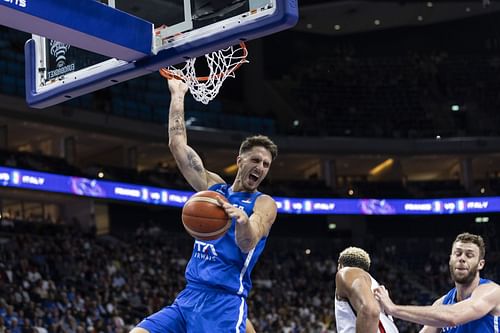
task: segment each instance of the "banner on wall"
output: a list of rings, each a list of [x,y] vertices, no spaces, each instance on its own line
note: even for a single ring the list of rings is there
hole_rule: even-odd
[[[477,213],[500,212],[500,197],[479,197],[416,199],[359,199],[313,198],[295,198],[275,197],[279,213],[292,214],[361,215],[421,215]],[[155,205],[182,207],[194,191],[183,191],[156,187],[71,176],[62,175],[4,167],[0,167],[0,187],[15,188],[66,194],[71,195]]]

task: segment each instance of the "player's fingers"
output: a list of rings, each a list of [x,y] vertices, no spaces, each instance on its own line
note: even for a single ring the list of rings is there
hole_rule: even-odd
[[[387,290],[381,286],[377,288],[374,291],[375,296],[379,298],[380,299],[385,295],[387,294]]]
[[[389,293],[387,289],[383,286],[382,286],[379,291],[380,295],[383,296],[387,296],[388,298],[389,294]]]
[[[235,210],[235,207],[228,203],[224,201],[220,201],[219,203],[221,206],[225,211],[227,215],[229,215],[234,214]]]
[[[218,197],[216,199],[218,203],[221,207],[225,208],[225,207],[227,204],[227,202]]]
[[[226,212],[226,213],[229,217],[238,219],[240,215],[239,214],[239,210],[234,207],[230,205],[225,204],[224,208]]]
[[[239,216],[236,220],[237,223],[242,224],[246,224],[248,222],[247,219],[246,220],[244,216]]]

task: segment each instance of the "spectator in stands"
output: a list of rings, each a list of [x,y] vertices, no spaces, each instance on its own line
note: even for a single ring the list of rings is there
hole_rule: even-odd
[[[5,327],[4,319],[1,315],[0,317],[0,333],[5,333],[7,329],[6,325]]]
[[[183,270],[192,247],[184,233],[141,234],[138,238],[127,229],[125,236],[115,233],[102,239],[85,237],[89,249],[83,251],[83,235],[68,232],[64,225],[46,226],[47,230],[26,228],[23,234],[3,232],[0,244],[0,264],[4,264],[10,278],[0,281],[0,324],[6,315],[9,306],[24,318],[28,318],[39,333],[61,332],[58,323],[69,308],[78,325],[75,333],[86,333],[91,325],[94,331],[100,325],[93,319],[86,320],[93,299],[106,310],[101,315],[105,331],[111,326],[114,333],[128,332],[143,316],[160,309],[163,305],[172,301],[184,285]],[[253,274],[254,286],[249,298],[250,317],[258,333],[282,333],[284,326],[294,325],[299,332],[308,332],[306,328],[322,325],[324,333],[335,333],[331,277],[337,265],[328,254],[340,251],[346,245],[342,239],[315,239],[311,254],[305,256],[304,251],[306,238],[276,238],[269,244]],[[423,266],[442,251],[442,239],[430,237],[426,239],[378,238],[368,245],[373,263],[373,275],[385,282],[393,290],[392,297],[400,304],[425,304],[435,297],[423,273]],[[49,287],[48,292],[54,294],[44,301],[35,298],[32,286],[23,283],[22,277],[26,276],[31,263],[35,265],[43,280],[53,281],[54,286]],[[493,280],[499,276],[500,254],[494,243],[490,244],[488,260],[489,275]],[[396,323],[401,332],[413,333],[418,332],[418,326],[398,319]],[[118,271],[126,280],[126,287],[112,288],[113,275]],[[29,295],[30,300],[23,299],[20,303],[15,300],[14,294],[21,291]],[[85,282],[88,275],[96,275],[98,282],[92,285]],[[45,264],[30,261],[38,255],[45,255]],[[131,306],[130,299],[137,296],[141,304],[137,307]],[[123,322],[123,327],[114,320],[117,310]],[[437,274],[440,266],[435,264],[430,274]],[[158,296],[158,300],[150,304],[152,294]],[[384,250],[385,243],[391,245],[389,251]],[[414,244],[424,244],[420,250]]]

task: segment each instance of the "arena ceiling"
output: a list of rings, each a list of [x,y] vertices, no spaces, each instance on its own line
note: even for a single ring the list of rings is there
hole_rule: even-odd
[[[492,13],[500,10],[500,4],[496,1],[471,0],[467,1],[346,1],[337,1],[299,0],[300,8],[300,18],[295,30],[331,35],[339,35],[407,26],[418,26],[448,21]]]

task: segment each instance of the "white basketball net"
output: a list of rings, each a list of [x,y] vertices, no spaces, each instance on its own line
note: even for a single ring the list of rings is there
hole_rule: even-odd
[[[228,47],[205,55],[206,60],[209,71],[209,75],[205,77],[197,77],[195,67],[196,58],[187,60],[185,64],[182,68],[178,68],[171,66],[161,69],[160,72],[165,78],[175,78],[184,81],[188,86],[191,94],[196,101],[207,104],[216,97],[225,79],[229,77],[235,77],[234,71],[244,63],[248,62],[246,59],[248,52],[243,42],[238,45]]]

